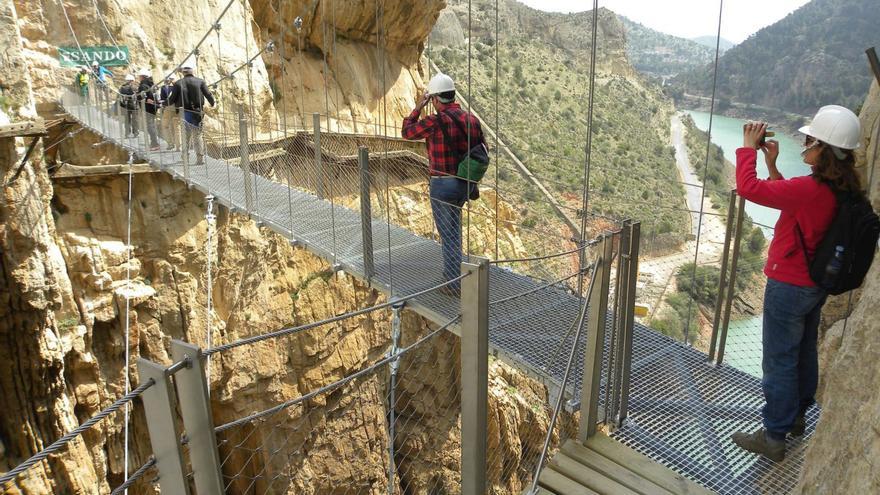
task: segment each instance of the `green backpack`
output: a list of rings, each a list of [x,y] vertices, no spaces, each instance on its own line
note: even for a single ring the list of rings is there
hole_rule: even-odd
[[[475,183],[479,182],[485,174],[488,168],[490,161],[487,147],[484,141],[478,143],[456,160],[458,162],[457,175],[460,178]],[[460,130],[465,136],[469,135],[465,127],[460,121],[450,114],[444,113],[458,126]],[[441,130],[447,143],[451,142],[448,132],[445,127],[441,125]]]

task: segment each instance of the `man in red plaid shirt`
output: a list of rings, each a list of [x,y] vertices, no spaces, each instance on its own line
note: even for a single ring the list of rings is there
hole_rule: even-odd
[[[477,185],[456,177],[458,164],[473,146],[485,142],[479,120],[469,112],[465,112],[455,100],[455,88],[453,80],[445,74],[439,73],[429,81],[426,94],[418,105],[403,122],[402,135],[405,139],[425,139],[429,159],[430,193],[433,216],[442,243],[443,263],[443,275],[446,281],[459,277],[462,257],[461,220],[461,208],[468,199],[477,197]],[[460,294],[460,284],[456,282],[445,286],[440,290],[448,295]],[[421,111],[431,102],[437,112],[420,119]]]

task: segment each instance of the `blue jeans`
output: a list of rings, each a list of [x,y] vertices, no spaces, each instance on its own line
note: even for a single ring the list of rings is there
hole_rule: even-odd
[[[763,332],[762,387],[766,402],[762,412],[764,427],[772,438],[783,440],[790,430],[796,417],[804,413],[813,404],[818,381],[817,335],[821,312],[827,296],[825,290],[818,287],[801,287],[768,278],[764,299]]]
[[[461,208],[468,197],[468,189],[466,181],[453,177],[432,177],[429,184],[432,210],[435,223],[441,240],[443,260],[443,275],[445,280],[450,280],[459,276],[461,271],[460,265],[462,261]],[[460,284],[453,284],[449,287],[455,289],[460,288]]]

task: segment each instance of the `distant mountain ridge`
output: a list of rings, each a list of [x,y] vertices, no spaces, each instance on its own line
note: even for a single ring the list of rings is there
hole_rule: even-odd
[[[696,41],[678,37],[654,30],[618,14],[626,30],[627,46],[627,56],[635,69],[648,75],[662,77],[668,77],[700,68],[714,60],[714,36],[711,48]]]
[[[690,39],[697,43],[708,47],[715,50],[716,44],[716,36],[712,35],[706,35],[693,38]],[[720,41],[720,50],[722,53],[726,51],[735,46],[736,44],[722,37]]]
[[[864,99],[872,78],[864,53],[867,48],[880,45],[880,6],[876,0],[813,0],[774,24],[760,30],[742,43],[728,50],[719,60],[717,93],[719,98],[742,103],[766,106],[803,114],[811,114],[821,105],[834,103],[856,109]],[[710,95],[713,73],[711,63],[678,76],[673,83],[679,91],[705,96]]]

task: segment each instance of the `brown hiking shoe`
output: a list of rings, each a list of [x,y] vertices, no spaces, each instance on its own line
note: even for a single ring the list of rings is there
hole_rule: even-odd
[[[806,422],[805,415],[798,415],[795,419],[793,424],[789,433],[792,437],[800,437],[804,435],[806,430]]]
[[[745,450],[755,453],[763,455],[773,461],[777,462],[784,461],[786,445],[784,441],[771,438],[767,435],[764,428],[761,428],[752,433],[738,432],[734,433],[731,438],[734,443]]]

